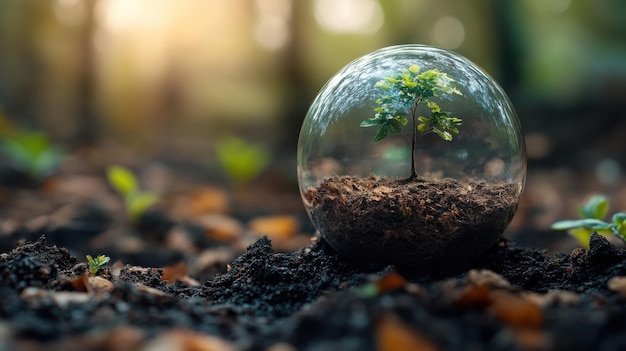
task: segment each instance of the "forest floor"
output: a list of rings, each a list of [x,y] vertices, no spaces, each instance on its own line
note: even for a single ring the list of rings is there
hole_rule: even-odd
[[[25,184],[14,170],[0,168],[0,350],[360,350],[625,350],[626,338],[622,326],[626,321],[626,251],[621,244],[595,235],[587,252],[577,247],[577,242],[563,234],[548,231],[549,223],[571,213],[592,188],[565,189],[577,185],[578,179],[558,171],[531,173],[521,205],[504,238],[465,269],[453,273],[401,274],[392,266],[354,264],[340,256],[313,232],[292,179],[270,171],[249,188],[233,192],[224,182],[199,176],[168,165],[152,164],[136,167],[143,187],[162,191],[162,202],[135,222],[127,217],[122,199],[106,184],[102,159],[91,151],[69,157],[58,174],[41,184]],[[95,274],[88,273],[86,254],[111,256],[112,262]]]

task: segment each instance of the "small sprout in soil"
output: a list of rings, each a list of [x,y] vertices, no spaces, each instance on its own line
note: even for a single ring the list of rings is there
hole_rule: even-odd
[[[38,182],[41,181],[55,171],[65,156],[63,152],[53,146],[46,135],[42,132],[21,130],[10,130],[0,140],[0,149],[12,162],[15,167],[26,174],[33,180]]]
[[[269,164],[271,157],[269,150],[264,145],[249,143],[242,139],[234,136],[228,136],[222,138],[217,141],[215,146],[218,160],[221,167],[233,183],[236,188],[243,188],[252,180],[260,174]]]
[[[112,166],[107,169],[106,175],[109,184],[121,195],[124,200],[127,213],[132,220],[137,222],[141,216],[146,211],[160,200],[160,196],[158,193],[151,191],[140,191],[137,178],[133,172],[126,168],[119,166]]]
[[[95,259],[90,255],[86,255],[86,258],[88,262],[90,274],[94,275],[98,273],[98,271],[102,268],[108,263],[110,262],[110,257],[104,255],[100,255],[95,258]]]
[[[578,240],[585,249],[589,249],[589,242],[592,235],[595,232],[602,235],[614,235],[626,242],[626,214],[621,212],[613,214],[611,222],[605,222],[604,219],[608,211],[609,203],[607,197],[600,195],[592,196],[585,205],[578,210],[581,219],[567,220],[558,221],[551,225],[551,229],[556,230],[567,230],[567,232]]]
[[[462,95],[453,85],[454,80],[446,74],[436,69],[432,69],[421,73],[418,65],[413,64],[407,69],[396,75],[378,81],[375,85],[382,93],[376,101],[377,106],[374,110],[375,116],[360,122],[360,127],[370,127],[377,126],[377,131],[373,141],[380,141],[387,137],[389,132],[396,133],[400,132],[409,122],[405,112],[409,109],[412,123],[411,172],[409,179],[417,179],[417,173],[415,167],[415,154],[418,130],[423,134],[434,133],[446,141],[451,141],[454,135],[459,133],[458,126],[462,125],[462,120],[456,117],[452,117],[450,112],[442,111],[440,106],[431,98],[446,94],[452,94]],[[430,109],[430,117],[418,116],[418,109],[420,105],[424,105]]]

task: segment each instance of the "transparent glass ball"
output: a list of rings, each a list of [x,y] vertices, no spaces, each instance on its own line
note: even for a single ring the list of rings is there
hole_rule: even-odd
[[[343,68],[325,84],[312,104],[303,123],[298,144],[297,165],[300,190],[309,216],[323,238],[339,253],[355,261],[374,261],[414,270],[438,270],[459,267],[475,259],[497,242],[515,212],[524,186],[526,171],[525,146],[518,118],[508,98],[500,86],[476,65],[456,53],[423,45],[403,45],[380,49],[355,60]],[[418,90],[419,94],[410,99],[402,91],[389,86],[406,86],[402,81],[426,72],[444,73],[428,81],[428,75],[418,76],[420,87],[447,86],[448,90]],[[375,141],[378,129],[371,122],[377,115],[384,120],[397,116],[398,123],[386,129],[386,135]],[[445,124],[431,122],[442,117],[458,118]]]

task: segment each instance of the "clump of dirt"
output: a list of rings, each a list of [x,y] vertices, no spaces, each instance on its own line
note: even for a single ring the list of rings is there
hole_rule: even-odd
[[[392,266],[358,265],[338,255],[322,238],[294,253],[276,253],[267,237],[257,240],[246,252],[231,263],[229,271],[202,284],[164,281],[164,269],[131,266],[111,267],[87,278],[85,264],[77,262],[65,249],[46,245],[43,238],[33,243],[22,242],[18,247],[0,256],[0,317],[2,321],[0,349],[23,350],[155,350],[156,345],[165,345],[172,349],[195,349],[201,345],[210,350],[334,350],[351,351],[420,349],[435,350],[619,350],[626,346],[621,326],[626,319],[626,251],[615,247],[602,236],[593,235],[588,251],[576,250],[570,255],[517,247],[514,243],[502,239],[463,272],[455,275],[431,274],[399,275]],[[79,287],[81,281],[88,285],[86,290]]]
[[[399,268],[416,271],[454,270],[466,265],[485,251],[496,242],[512,218],[517,206],[520,189],[516,184],[469,179],[458,180],[449,178],[439,179],[420,178],[410,179],[340,176],[327,179],[317,187],[304,190],[305,204],[324,239],[340,253],[351,259],[359,262],[370,261],[395,265]]]

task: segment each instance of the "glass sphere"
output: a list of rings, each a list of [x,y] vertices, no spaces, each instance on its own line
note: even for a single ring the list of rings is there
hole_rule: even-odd
[[[497,242],[515,212],[524,186],[526,171],[525,146],[518,118],[506,94],[494,80],[469,60],[453,52],[423,45],[403,45],[380,49],[351,62],[327,82],[311,105],[301,128],[297,158],[299,186],[309,216],[323,238],[339,253],[353,260],[378,262],[419,271],[453,269],[469,263]]]

